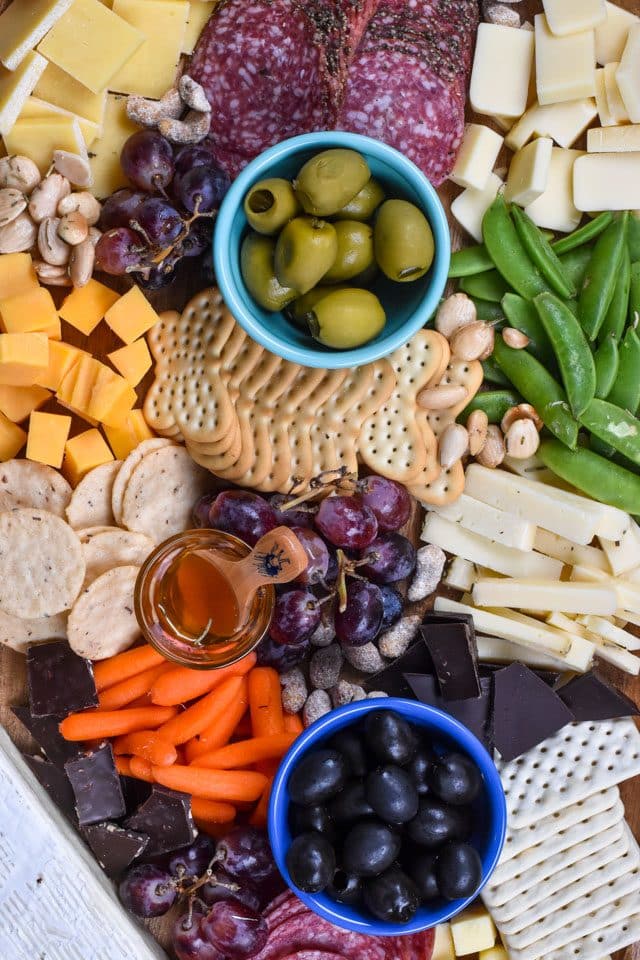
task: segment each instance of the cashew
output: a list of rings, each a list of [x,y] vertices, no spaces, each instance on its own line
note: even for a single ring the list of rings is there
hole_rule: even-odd
[[[460,385],[438,385],[438,386],[427,388],[421,391],[417,397],[417,403],[421,408],[435,411],[448,409],[463,401],[467,395],[466,389]]]
[[[463,293],[456,293],[445,300],[440,306],[436,314],[435,323],[436,330],[448,339],[458,330],[462,327],[475,322],[477,318],[477,313],[475,305],[472,300]]]
[[[27,201],[22,192],[14,188],[4,188],[0,190],[0,228],[5,226],[17,218],[27,207]]]
[[[91,226],[88,233],[88,237],[95,248],[102,235],[102,233],[97,227]]]
[[[502,337],[505,344],[514,349],[524,349],[530,344],[530,338],[525,334],[519,330],[511,327],[507,327],[502,330]]]
[[[79,211],[75,211],[62,216],[58,226],[58,233],[60,237],[72,246],[76,246],[87,238],[88,234],[88,224],[86,219]]]
[[[48,217],[55,217],[60,200],[71,193],[69,181],[59,173],[52,173],[43,180],[33,191],[30,197],[28,208],[29,214],[37,225]]]
[[[92,276],[95,262],[95,248],[90,238],[88,236],[84,241],[72,248],[69,264],[69,274],[74,287],[78,288],[84,286],[88,283]]]
[[[36,241],[37,233],[37,228],[26,212],[23,212],[15,219],[0,229],[0,254],[22,252],[30,250]]]
[[[533,421],[539,432],[543,426],[543,422],[536,410],[532,405],[526,403],[522,403],[508,409],[503,416],[501,423],[501,428],[505,434],[513,423],[518,420],[529,419]]]
[[[71,281],[66,266],[60,266],[52,265],[43,261],[34,261],[33,265],[37,276],[43,283],[49,286],[61,286],[66,287],[71,286]]]
[[[180,78],[178,87],[180,95],[184,103],[192,110],[199,112],[208,112],[212,109],[209,104],[203,87],[189,76],[185,74]]]
[[[532,456],[538,449],[540,442],[539,434],[532,419],[519,419],[512,423],[505,436],[505,441],[506,451],[508,455],[516,459],[526,459]]]
[[[503,436],[498,426],[491,424],[488,427],[486,443],[482,449],[476,456],[477,462],[486,467],[491,468],[497,468],[503,461],[506,453]]]
[[[211,119],[211,111],[201,112],[191,110],[183,120],[169,119],[161,120],[158,124],[158,131],[171,142],[179,144],[197,143],[203,140],[209,132]]]
[[[484,19],[489,23],[518,29],[521,25],[521,20],[520,16],[516,10],[502,3],[485,3],[483,6]]]
[[[155,128],[161,120],[170,119],[178,119],[183,112],[184,106],[181,96],[176,88],[170,88],[159,101],[131,94],[127,99],[126,109],[128,118],[141,126]]]
[[[81,213],[90,227],[98,221],[101,211],[101,204],[89,191],[81,191],[72,193],[61,200],[58,205],[57,212],[59,216],[75,212]]]
[[[452,423],[445,430],[439,440],[439,448],[438,453],[440,465],[445,469],[451,468],[456,461],[460,460],[468,450],[469,442],[469,435],[465,427],[460,424]]]
[[[18,190],[28,196],[42,179],[40,172],[36,164],[29,157],[14,155],[0,159],[0,188],[10,187]]]
[[[485,359],[492,353],[494,344],[494,331],[492,327],[480,320],[456,330],[450,340],[451,354],[457,359],[468,361],[480,359]]]
[[[93,180],[91,168],[87,158],[64,150],[55,150],[53,153],[53,165],[55,170],[77,186],[84,187],[90,186]]]
[[[70,247],[58,233],[60,222],[59,218],[47,218],[40,223],[38,230],[38,249],[43,260],[50,265],[55,266],[63,266],[68,263],[70,255]]]
[[[483,448],[486,442],[488,433],[488,415],[483,411],[478,409],[474,411],[469,415],[466,426],[469,436],[469,451],[472,456],[476,456]]]

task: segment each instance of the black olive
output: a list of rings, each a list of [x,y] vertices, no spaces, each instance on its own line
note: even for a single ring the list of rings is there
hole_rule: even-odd
[[[326,808],[320,805],[304,806],[291,803],[289,811],[289,822],[291,831],[294,837],[310,831],[318,831],[327,837],[332,844],[335,839],[335,827]]]
[[[481,775],[476,765],[464,754],[453,752],[437,759],[428,775],[428,783],[433,793],[445,802],[456,805],[466,805],[473,801],[480,791],[482,784]]]
[[[366,782],[366,797],[376,814],[383,820],[389,823],[404,823],[416,816],[418,810],[419,798],[417,790],[409,774],[400,767],[393,765],[387,765],[369,773]]]
[[[333,820],[339,823],[354,821],[374,814],[374,810],[365,797],[365,785],[363,779],[355,779],[348,782],[336,797],[329,803],[329,811]]]
[[[388,710],[375,710],[366,716],[364,727],[367,747],[378,760],[383,763],[392,763],[403,765],[409,761],[415,752],[417,745],[415,736],[409,724],[400,715]]]
[[[347,763],[349,775],[355,777],[363,777],[367,771],[367,762],[365,748],[362,738],[354,728],[347,728],[342,730],[333,737],[329,745],[343,755]]]
[[[321,804],[335,796],[344,785],[347,778],[347,764],[342,754],[335,750],[327,749],[321,749],[309,754],[300,761],[291,774],[288,785],[289,795],[292,802],[304,805],[312,805]]]
[[[417,843],[430,848],[436,847],[450,840],[463,840],[469,836],[471,825],[469,811],[465,808],[450,806],[437,799],[427,796],[421,799],[417,814],[407,825],[408,836]]]
[[[332,880],[327,887],[325,891],[329,897],[339,902],[349,904],[354,904],[360,901],[362,894],[362,878],[338,868],[335,872]]]
[[[342,857],[342,865],[347,872],[366,877],[376,876],[388,868],[396,858],[400,850],[401,842],[399,836],[385,824],[375,819],[361,821],[353,826],[345,836]]]
[[[435,759],[435,755],[426,747],[420,746],[410,761],[406,768],[415,785],[419,795],[426,795],[429,791],[428,776]]]
[[[303,891],[310,892],[318,892],[324,889],[330,882],[334,874],[336,865],[334,850],[327,838],[316,831],[311,832],[300,835],[293,840],[287,852],[286,862],[293,884]]]
[[[366,881],[364,887],[364,902],[369,911],[377,918],[381,920],[399,923],[406,923],[412,918],[419,906],[420,900],[418,891],[412,880],[397,866],[393,866],[384,873],[379,876]]]
[[[474,894],[480,885],[482,878],[482,864],[479,854],[471,845],[464,843],[450,843],[442,849],[436,864],[436,872],[438,888],[442,896],[449,900],[455,900],[468,897]]]
[[[412,857],[407,857],[406,867],[408,873],[415,884],[423,901],[433,900],[440,895],[437,879],[436,868],[437,854],[426,852],[416,853],[414,849]]]

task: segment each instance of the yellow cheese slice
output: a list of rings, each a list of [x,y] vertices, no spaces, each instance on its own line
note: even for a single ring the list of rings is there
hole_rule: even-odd
[[[159,98],[174,84],[177,67],[184,41],[189,5],[185,0],[113,0],[113,12],[144,34],[145,40],[125,64],[112,78],[109,84],[110,89],[123,93]]]
[[[18,119],[40,118],[65,116],[72,119],[76,119],[80,128],[86,147],[90,146],[96,138],[100,136],[101,129],[100,125],[47,102],[31,96],[26,101]]]
[[[50,391],[40,386],[23,387],[0,385],[0,412],[13,422],[18,423],[26,419],[31,413],[44,405],[51,397]]]
[[[203,29],[217,4],[217,0],[196,0],[196,2],[191,2],[187,25],[182,46],[182,52],[188,54],[192,53]]]
[[[13,127],[26,101],[46,68],[46,61],[41,55],[31,52],[23,60],[16,70],[10,71],[4,67],[0,67],[0,134],[6,137]]]
[[[6,461],[15,457],[24,445],[27,438],[25,431],[8,419],[4,414],[0,413],[0,461]]]
[[[64,415],[37,412],[33,412],[30,417],[27,441],[26,458],[35,461],[46,464],[58,469],[61,467],[67,441],[71,426],[71,417]]]
[[[40,41],[65,11],[70,7],[72,0],[14,0],[0,17],[0,61],[9,70],[15,70],[27,55]]]
[[[76,486],[85,474],[95,467],[114,459],[112,454],[104,439],[97,429],[91,429],[68,440],[65,446],[65,453],[62,470],[63,473],[72,486]]]
[[[25,155],[33,159],[43,176],[51,165],[53,151],[60,149],[86,157],[86,145],[78,122],[75,118],[62,116],[58,117],[50,117],[21,119],[16,122],[10,132],[4,138],[8,153]]]
[[[90,166],[92,171],[92,191],[97,198],[105,198],[119,188],[129,184],[120,167],[120,154],[124,143],[130,135],[138,131],[139,127],[128,119],[126,112],[126,96],[108,94],[102,137],[91,146]]]
[[[53,63],[48,63],[34,90],[34,95],[39,99],[97,124],[102,128],[105,113],[107,92],[105,88],[97,93],[93,93]]]

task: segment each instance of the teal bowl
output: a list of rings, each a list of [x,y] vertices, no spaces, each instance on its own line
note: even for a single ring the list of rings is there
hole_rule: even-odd
[[[220,208],[214,233],[213,256],[216,279],[228,308],[249,336],[274,354],[308,367],[331,368],[348,368],[368,363],[388,355],[408,341],[434,315],[446,285],[450,259],[450,236],[446,215],[436,192],[422,172],[408,159],[394,148],[368,137],[335,131],[307,134],[284,141],[263,152],[244,169],[231,186]],[[322,150],[337,147],[354,149],[364,155],[374,176],[382,183],[388,198],[405,199],[417,205],[427,217],[434,235],[435,253],[433,265],[423,278],[409,283],[394,283],[382,277],[371,286],[385,308],[387,322],[379,336],[360,347],[348,350],[335,350],[324,346],[289,321],[283,314],[265,311],[255,302],[244,284],[240,268],[240,246],[248,227],[242,204],[253,183],[268,177],[293,178],[307,160]]]

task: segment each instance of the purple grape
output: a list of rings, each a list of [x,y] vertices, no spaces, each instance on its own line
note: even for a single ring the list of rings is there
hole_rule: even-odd
[[[129,188],[122,188],[115,192],[104,201],[100,215],[99,226],[103,232],[119,227],[129,227],[131,219],[135,219],[141,202],[148,196],[143,191],[136,191]]]
[[[235,881],[222,870],[215,869],[214,879],[201,887],[198,892],[198,896],[209,906],[221,900],[233,900],[243,904],[254,910],[259,910],[261,905],[261,898],[257,891],[249,884],[245,882],[240,884]]]
[[[164,288],[173,282],[175,275],[173,266],[164,262],[146,270],[143,274],[136,274],[136,281],[143,289],[152,291]]]
[[[191,223],[188,233],[181,242],[180,249],[182,257],[194,257],[200,255],[212,245],[212,225],[210,219],[204,218],[199,218]]]
[[[123,173],[135,186],[147,192],[162,191],[168,186],[174,176],[174,166],[173,153],[170,143],[159,132],[152,130],[142,130],[131,135],[126,141],[121,151],[120,162]]]
[[[309,638],[320,622],[321,616],[321,607],[315,596],[309,590],[289,590],[277,597],[276,603],[270,629],[270,634],[275,643],[298,645]]]
[[[209,150],[201,145],[186,145],[181,148],[175,156],[174,162],[176,175],[184,174],[193,168],[201,166],[215,166],[212,155]]]
[[[210,492],[200,497],[195,504],[192,513],[192,519],[195,527],[202,528],[209,527],[209,516],[210,508],[217,496],[217,492]]]
[[[363,501],[362,497],[358,495],[348,496],[338,495],[328,497],[322,501],[315,519],[315,525],[329,542],[338,548],[360,550],[367,547],[377,535],[378,525],[374,513]]]
[[[407,538],[396,532],[380,534],[362,553],[362,559],[368,562],[359,568],[359,572],[365,575],[378,584],[386,584],[396,582],[404,579],[411,575],[415,567],[416,559],[416,551],[414,546]]]
[[[163,199],[153,197],[147,199],[140,204],[134,221],[134,229],[140,228],[140,231],[151,246],[160,250],[170,246],[179,237],[183,227],[183,220],[178,211]]]
[[[387,531],[396,531],[408,521],[411,511],[411,498],[407,490],[400,484],[384,477],[374,475],[365,478],[358,483],[358,488],[364,502],[375,514],[380,530]]]
[[[224,960],[223,956],[205,937],[202,930],[202,923],[206,914],[195,905],[190,914],[181,915],[176,921],[172,933],[172,945],[178,960]]]
[[[120,883],[119,888],[119,896],[124,906],[132,913],[139,917],[150,918],[164,915],[173,905],[177,898],[177,891],[168,872],[155,864],[145,863],[131,868]]]
[[[359,579],[350,579],[347,584],[347,604],[344,612],[336,611],[335,616],[335,627],[338,640],[345,645],[360,646],[372,641],[379,632],[383,617],[383,603],[378,586],[365,580]]]
[[[339,568],[337,554],[334,549],[329,548],[329,560],[327,572],[325,578],[325,584],[330,585],[334,585],[338,576]]]
[[[329,565],[329,551],[325,543],[317,533],[307,528],[295,526],[291,528],[302,545],[308,557],[308,564],[305,570],[296,578],[297,582],[305,584],[313,584],[321,582],[325,579]]]
[[[301,643],[291,644],[286,644],[277,643],[267,634],[256,649],[257,663],[262,666],[269,666],[281,673],[285,673],[297,666],[306,658],[310,645],[309,639],[304,639]]]
[[[216,852],[215,842],[205,834],[199,834],[197,838],[188,846],[174,852],[166,859],[166,868],[171,875],[179,879],[186,877],[198,877],[206,871],[214,857]]]
[[[207,213],[218,209],[230,185],[229,177],[218,168],[213,166],[197,166],[176,178],[173,185],[173,195],[188,213]]]
[[[404,599],[401,593],[394,587],[387,585],[383,585],[379,587],[383,605],[383,618],[381,626],[382,631],[395,623],[401,618],[404,608]]]
[[[117,276],[121,276],[139,269],[143,264],[148,250],[139,234],[126,227],[120,227],[108,231],[99,238],[95,248],[96,268],[106,273]]]
[[[209,522],[210,527],[232,534],[242,540],[250,546],[254,546],[261,537],[277,526],[277,520],[275,512],[268,502],[256,494],[246,491],[223,491],[215,499],[210,509]]]
[[[218,844],[217,851],[219,860],[227,875],[231,876],[233,881],[241,884],[248,883],[258,888],[264,884],[273,882],[279,875],[274,859],[266,831],[249,825],[234,827]]]
[[[201,930],[204,935],[224,956],[238,960],[245,960],[260,952],[265,945],[269,934],[267,922],[261,914],[243,904],[230,900],[221,900],[214,904],[201,923]]]
[[[282,506],[295,498],[282,494],[275,494],[270,499],[270,504],[276,512],[279,525],[284,525],[290,527],[303,527],[312,529],[314,525],[315,513],[315,509],[309,509],[308,505],[303,504],[296,508],[285,510],[281,510]]]

